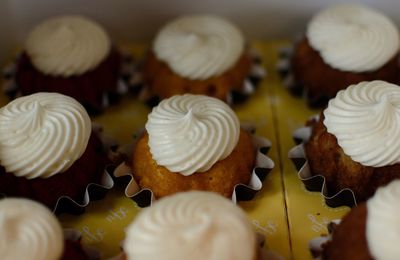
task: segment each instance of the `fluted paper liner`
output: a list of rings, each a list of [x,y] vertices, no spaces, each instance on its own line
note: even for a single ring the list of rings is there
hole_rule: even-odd
[[[75,200],[68,196],[63,196],[59,197],[53,209],[51,209],[53,213],[57,215],[62,213],[66,213],[74,215],[78,215],[83,214],[87,205],[92,201],[103,199],[109,189],[111,189],[114,185],[114,182],[111,176],[108,172],[106,167],[102,175],[99,183],[89,183],[86,187],[83,198],[78,199],[80,200]],[[115,146],[115,142],[110,138],[102,134],[102,127],[98,125],[93,123],[92,125],[93,132],[98,135],[101,140],[103,144],[103,149],[108,153],[108,157],[111,157],[111,147]],[[0,199],[6,197],[6,195],[0,193]]]
[[[312,131],[312,127],[303,127],[298,129],[294,132],[293,137],[295,141],[298,145],[293,148],[289,151],[288,156],[294,164],[297,170],[298,178],[302,181],[308,191],[319,191],[324,198],[327,205],[334,208],[341,206],[346,206],[353,207],[357,205],[356,201],[355,196],[352,190],[347,188],[341,190],[335,194],[331,195],[328,191],[326,185],[325,177],[321,175],[312,175],[306,156],[304,148],[304,143],[308,141],[310,137]],[[318,116],[314,116],[315,119],[318,119]]]
[[[246,78],[244,79],[241,90],[232,90],[226,98],[228,104],[232,105],[238,103],[240,103],[244,101],[255,92],[256,89],[261,80],[266,76],[266,71],[261,63],[261,57],[255,49],[250,49],[248,53],[251,59],[252,64],[248,74]],[[129,82],[129,88],[135,92],[139,92],[139,99],[141,100],[150,106],[156,106],[160,102],[160,98],[153,94],[145,84],[143,81],[141,70],[141,66],[139,64]]]
[[[257,151],[256,154],[256,162],[251,175],[250,182],[247,184],[237,184],[234,188],[231,199],[235,204],[238,201],[246,201],[251,200],[262,187],[262,183],[265,178],[270,172],[274,166],[274,162],[266,155],[271,146],[271,142],[268,139],[252,134],[252,141],[254,146]],[[114,169],[110,169],[110,174],[116,177],[122,177],[126,176],[128,184],[125,189],[125,195],[135,201],[139,207],[145,207],[150,206],[152,202],[155,199],[151,190],[149,189],[141,189],[133,177],[130,165],[125,162],[123,162]],[[127,157],[131,159],[132,150],[128,148]],[[128,147],[132,148],[134,144],[130,144]],[[243,128],[248,128],[248,126],[243,126]]]

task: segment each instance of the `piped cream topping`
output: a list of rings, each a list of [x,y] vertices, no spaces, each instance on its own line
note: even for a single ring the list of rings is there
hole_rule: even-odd
[[[151,207],[144,209],[127,229],[127,235],[123,246],[129,260],[154,259],[162,259],[169,260],[184,259],[201,260],[205,259],[212,260],[228,259],[233,260],[254,260],[256,255],[256,243],[255,234],[250,223],[243,211],[229,200],[213,193],[196,191],[191,191],[166,197],[158,201]]]
[[[106,57],[109,53],[111,44],[108,36],[102,27],[95,22],[85,17],[79,16],[61,16],[46,20],[35,27],[30,33],[27,39],[25,49],[35,67],[43,73],[49,75],[66,77],[80,75],[93,69],[99,65]]]
[[[186,16],[177,18],[166,25],[158,32],[153,46],[153,50],[158,59],[167,63],[174,72],[183,77],[193,80],[202,80],[223,74],[224,72],[233,67],[243,53],[245,44],[243,34],[231,23],[222,17],[198,15],[196,16]]]
[[[0,251],[1,259],[7,259],[11,260],[16,259],[39,260],[59,260],[63,252],[64,244],[63,234],[61,226],[54,215],[44,206],[36,202],[27,199],[7,198],[0,200]]]
[[[400,206],[399,202],[400,194],[400,180],[395,180],[385,187],[379,188],[371,199],[367,201],[367,211],[366,234],[369,251],[374,258],[378,260],[394,260],[399,258],[400,254],[400,249],[399,245],[400,237],[400,220],[399,222]]]
[[[345,71],[362,72],[373,71],[380,68],[384,65],[399,52],[400,43],[398,30],[396,26],[388,17],[376,10],[359,4],[341,4],[325,9],[313,17],[307,28],[307,37],[311,46],[319,52],[325,63],[334,68]]]
[[[66,171],[77,159],[79,159],[86,149],[91,132],[91,121],[85,109],[73,98],[57,93],[37,93],[32,95],[21,97],[11,102],[7,105],[0,109],[0,164],[5,167],[6,171],[10,172],[19,177],[24,177],[28,179],[37,178],[47,178],[59,173]]]
[[[339,145],[343,150],[345,154],[349,156],[355,161],[360,163],[365,166],[380,167],[395,164],[400,162],[400,87],[383,81],[371,81],[349,86],[347,89],[339,91],[334,99],[330,100],[327,108],[324,112],[325,117],[324,122],[328,132],[334,135],[337,139]]]
[[[186,94],[181,96],[178,95],[162,101],[158,106],[154,108],[148,117],[148,121],[145,126],[149,136],[149,145],[152,156],[158,165],[166,167],[169,171],[182,174],[186,176],[198,172],[204,172],[211,168],[217,161],[225,159],[234,149],[238,141],[240,133],[240,126],[239,121],[233,110],[225,103],[215,98],[199,95]]]

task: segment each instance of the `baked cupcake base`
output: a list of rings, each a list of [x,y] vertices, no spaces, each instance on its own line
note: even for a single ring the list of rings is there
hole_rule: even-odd
[[[274,166],[274,162],[266,155],[271,145],[270,141],[264,138],[256,136],[253,133],[251,136],[252,142],[256,151],[256,162],[251,175],[249,183],[242,183],[236,185],[231,196],[233,202],[251,200],[262,187],[262,182],[272,169]],[[126,186],[125,191],[125,195],[134,201],[141,207],[145,207],[150,206],[155,197],[150,189],[141,189],[140,187],[133,177],[131,167],[131,161],[125,161],[113,169],[109,169],[114,171],[110,172],[110,174],[118,178],[123,177]],[[129,144],[123,152],[126,158],[131,158],[132,151],[134,144]]]
[[[43,74],[35,69],[26,53],[22,53],[17,57],[15,61],[6,66],[3,71],[3,91],[10,99],[14,99],[18,97],[38,92],[56,92],[70,96],[75,98],[85,107],[89,114],[94,115],[101,113],[109,106],[118,102],[121,95],[126,94],[129,90],[128,84],[133,74],[134,62],[131,56],[127,54],[121,54],[114,48],[105,60],[95,69],[78,76],[73,76],[68,78],[48,76]],[[93,91],[93,86],[97,87],[96,91]]]
[[[85,207],[89,204],[91,200],[98,200],[103,198],[108,190],[114,186],[114,182],[106,170],[106,166],[110,163],[108,153],[111,144],[106,144],[103,140],[107,139],[100,134],[101,128],[94,126],[94,130],[90,139],[88,147],[91,146],[90,151],[85,152],[66,172],[55,175],[47,179],[38,179],[28,180],[23,177],[16,177],[11,173],[7,173],[3,167],[0,167],[0,179],[3,185],[0,184],[2,191],[0,197],[5,197],[9,196],[16,197],[26,197],[41,202],[49,208],[56,214],[67,213],[75,215],[84,213]],[[94,168],[86,163],[89,160],[93,160]],[[86,171],[92,172],[88,177],[82,175]],[[81,181],[81,183],[74,186],[70,186],[65,184],[71,184]],[[98,163],[99,158],[105,162]],[[45,190],[45,186],[51,187]],[[102,154],[96,155],[98,153]]]
[[[311,135],[312,130],[311,126],[307,126],[298,129],[294,132],[293,137],[295,141],[298,145],[294,147],[289,151],[288,156],[292,161],[297,171],[298,177],[303,183],[306,189],[310,191],[320,192],[321,196],[323,196],[327,206],[335,208],[335,207],[346,206],[353,207],[357,205],[356,198],[352,190],[348,189],[343,189],[336,193],[329,192],[326,183],[325,177],[321,175],[313,175],[310,169],[306,156],[304,145],[304,143],[308,141]],[[319,116],[314,116],[311,120],[318,120]]]
[[[178,80],[178,87],[172,91],[160,89],[165,97],[156,95],[146,83],[146,82],[153,81],[157,78],[152,79],[146,78],[142,72],[142,70],[150,70],[154,69],[161,72],[161,73],[175,82],[176,80],[170,76],[173,72],[164,64],[156,60],[155,56],[149,51],[148,57],[150,57],[147,62],[143,61],[137,68],[130,82],[130,89],[140,89],[139,98],[151,107],[157,105],[163,98],[178,94],[192,93],[193,94],[202,94],[216,97],[227,102],[228,104],[232,104],[244,102],[247,98],[253,94],[260,81],[265,77],[266,72],[261,63],[261,56],[254,50],[250,50],[247,54],[242,56],[241,60],[244,65],[241,67],[249,67],[248,72],[247,73],[241,69],[239,74],[245,74],[245,80],[239,85],[228,91],[226,89],[221,92],[217,89],[216,90],[218,84],[227,85],[223,81],[217,83],[213,81],[209,84],[203,83],[197,83],[194,81],[183,79]],[[190,84],[194,86],[192,89],[184,84],[186,81],[190,81]],[[162,84],[155,82],[154,84],[158,89]],[[237,74],[233,74],[229,77],[234,77],[236,82]],[[225,91],[229,94],[224,95]]]

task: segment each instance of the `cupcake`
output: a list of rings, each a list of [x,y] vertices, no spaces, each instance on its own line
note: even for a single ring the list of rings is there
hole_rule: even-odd
[[[379,188],[373,197],[366,202],[352,209],[343,219],[339,225],[334,228],[332,235],[332,240],[327,243],[323,249],[323,260],[338,259],[398,259],[400,253],[400,249],[398,245],[400,242],[399,228],[400,222],[398,218],[398,214],[400,207],[398,200],[400,196],[400,181],[397,180],[384,187]]]
[[[232,94],[242,94],[252,91],[253,86],[248,79],[254,77],[259,79],[265,74],[259,64],[255,64],[255,60],[250,53],[240,30],[233,24],[224,18],[204,15],[181,16],[166,24],[157,34],[152,46],[141,67],[142,79],[149,96],[164,99],[173,96],[187,93],[207,95],[226,101],[232,101]]]
[[[73,241],[65,238],[60,224],[54,215],[44,206],[39,203],[26,199],[9,198],[0,200],[0,224],[1,228],[0,237],[0,254],[2,259],[19,259],[40,260],[69,259],[80,259],[84,260],[89,258],[79,241]]]
[[[325,105],[329,99],[334,97],[338,91],[350,85],[363,81],[382,80],[396,84],[399,71],[398,61],[399,57],[399,33],[395,24],[388,17],[376,10],[359,4],[341,4],[323,10],[313,17],[308,25],[305,37],[296,44],[291,60],[291,71],[293,75],[295,84],[299,85],[305,89],[307,98],[310,105],[315,106]]]
[[[377,188],[387,184],[394,179],[400,178],[400,126],[400,90],[399,86],[382,81],[371,81],[349,86],[347,89],[339,91],[336,97],[329,102],[328,106],[321,115],[318,121],[313,122],[311,136],[304,146],[311,174],[324,176],[329,193],[336,193],[343,189],[348,188],[352,190],[357,201],[363,201],[372,196]]]
[[[245,213],[238,207],[230,201],[214,193],[194,191],[177,194],[160,200],[151,207],[142,210],[126,230],[127,234],[123,246],[124,251],[128,260],[153,259],[205,259],[254,260],[258,259],[256,235]]]
[[[157,199],[180,191],[195,190],[213,191],[227,197],[231,197],[235,186],[240,183],[245,184],[249,183],[255,163],[256,150],[253,146],[250,134],[240,128],[239,120],[231,108],[225,103],[215,98],[199,95],[186,94],[181,96],[177,95],[163,101],[149,114],[145,132],[138,140],[133,152],[132,169],[133,176],[141,189],[150,189]]]
[[[82,200],[89,183],[101,183],[105,167],[108,162],[107,154],[97,133],[92,132],[91,122],[89,117],[82,105],[72,98],[58,93],[37,93],[31,95],[18,98],[0,109],[0,193],[9,196],[24,197],[39,201],[52,209],[56,206],[58,199],[62,196],[66,196],[78,201]]]
[[[101,26],[88,18],[80,16],[61,16],[48,19],[34,27],[28,36],[22,53],[18,60],[15,78],[18,95],[27,95],[39,92],[56,92],[73,97],[81,103],[91,113],[101,112],[109,102],[114,102],[119,93],[118,82],[121,66],[121,57],[116,48],[112,46],[109,36]]]

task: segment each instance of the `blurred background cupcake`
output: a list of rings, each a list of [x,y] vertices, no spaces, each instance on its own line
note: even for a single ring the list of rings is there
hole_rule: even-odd
[[[221,260],[225,259],[234,260],[252,260],[261,259],[257,242],[257,238],[252,226],[245,213],[231,201],[214,193],[193,191],[181,193],[159,200],[151,207],[142,210],[132,223],[128,227],[126,231],[126,238],[123,245],[127,260],[156,259],[198,259]]]
[[[28,198],[39,201],[51,209],[55,209],[60,197],[69,197],[79,204],[88,199],[85,195],[87,187],[90,183],[103,183],[105,167],[109,162],[106,150],[98,134],[92,130],[92,126],[89,116],[82,105],[72,98],[58,93],[46,93],[42,92],[18,98],[0,109],[0,193],[7,196]]]
[[[27,199],[8,198],[0,200],[0,225],[1,229],[0,236],[0,254],[2,259],[11,259],[49,260],[60,259],[62,260],[73,259],[83,260],[88,259],[92,259],[82,246],[79,238],[75,239],[69,238],[67,234],[64,234],[61,225],[49,209],[37,202]]]
[[[333,6],[323,10],[315,15],[308,24],[305,37],[296,43],[290,59],[290,73],[286,79],[286,83],[294,92],[303,91],[309,105],[314,106],[324,106],[330,98],[334,97],[338,91],[348,86],[363,81],[382,80],[396,84],[399,71],[398,63],[400,42],[398,29],[392,20],[379,11],[359,4],[342,4]]]
[[[234,24],[224,18],[210,15],[193,15],[179,17],[171,21],[161,28],[157,34],[150,50],[145,58],[140,70],[144,88],[144,99],[164,99],[176,95],[188,93],[212,96],[227,102],[240,101],[243,97],[251,94],[259,80],[263,77],[265,72],[260,65],[260,60],[249,49],[242,33]]]
[[[23,51],[17,62],[14,89],[8,89],[8,95],[13,96],[27,95],[38,92],[58,92],[73,97],[86,107],[89,113],[94,114],[101,112],[111,103],[115,102],[119,95],[127,91],[123,84],[119,84],[122,62],[121,56],[114,46],[105,30],[93,20],[82,16],[60,16],[47,19],[34,27],[28,35]]]

